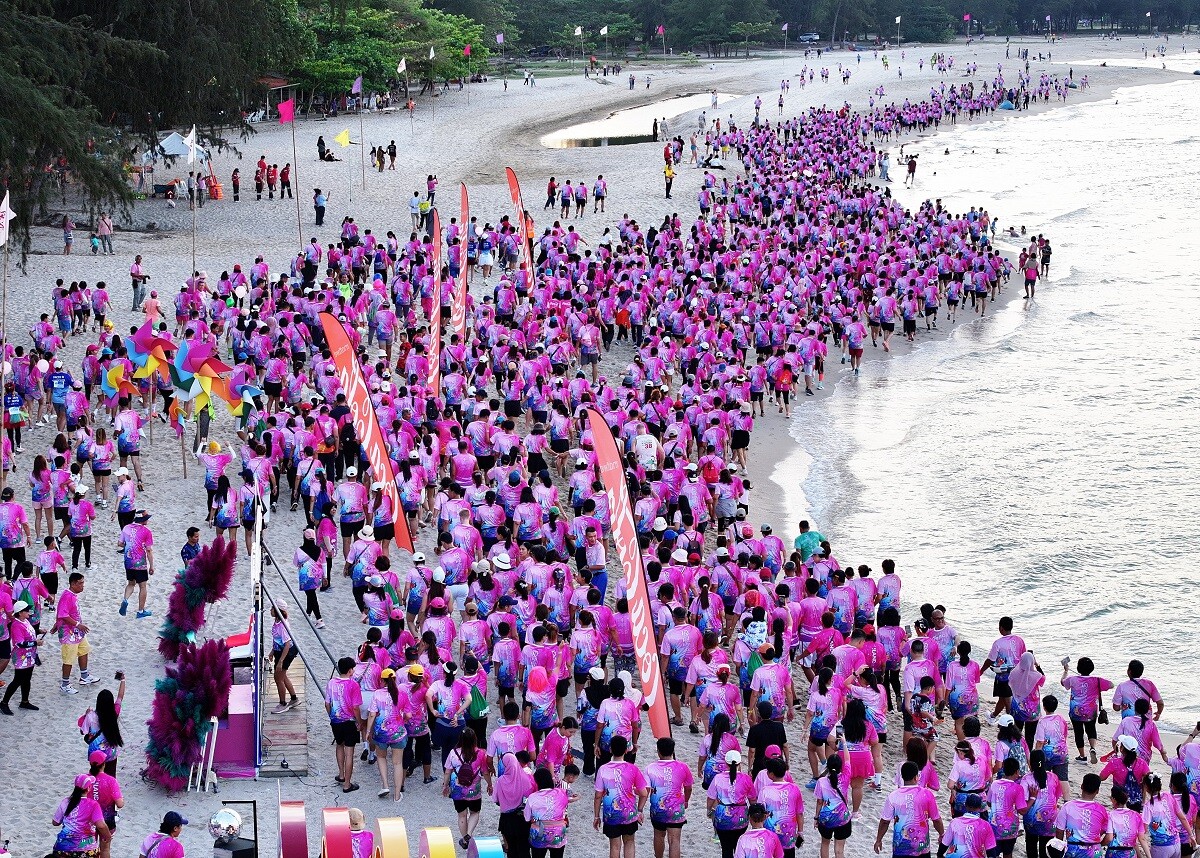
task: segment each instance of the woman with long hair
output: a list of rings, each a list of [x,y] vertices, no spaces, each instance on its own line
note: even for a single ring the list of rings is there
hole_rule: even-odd
[[[721,847],[722,858],[733,858],[738,840],[748,827],[748,806],[754,795],[753,783],[749,775],[739,770],[743,759],[739,750],[731,749],[726,752],[723,759],[728,771],[714,778],[707,788],[707,810]]]
[[[528,825],[528,842],[532,858],[563,858],[569,825],[567,814],[570,798],[566,790],[556,785],[552,771],[542,766],[534,772],[533,779],[536,790],[526,799],[523,816]],[[518,858],[510,851],[507,858]]]
[[[1152,772],[1143,779],[1145,798],[1142,815],[1149,837],[1151,858],[1181,858],[1181,843],[1185,842],[1194,848],[1195,838],[1191,825],[1184,813],[1178,797],[1172,793],[1163,791],[1161,778]]]
[[[418,766],[423,768],[424,784],[434,783],[435,779],[431,773],[431,739],[426,699],[428,684],[424,668],[416,664],[408,666],[408,679],[407,688],[402,690],[402,703],[408,739],[403,756],[406,775],[411,776]]]
[[[228,542],[237,543],[237,530],[241,523],[241,510],[239,493],[234,490],[228,477],[223,474],[217,480],[216,488],[212,493],[210,508],[212,512],[214,526],[217,532],[217,536],[222,536],[229,530]]]
[[[88,747],[88,752],[101,751],[105,754],[105,772],[115,777],[117,766],[117,758],[124,743],[119,722],[119,717],[125,692],[125,681],[122,674],[117,674],[121,677],[116,697],[109,689],[102,689],[97,695],[95,707],[87,710],[78,720],[78,725]]]
[[[94,858],[111,837],[111,833],[104,820],[101,806],[91,797],[97,780],[89,774],[81,774],[75,778],[73,792],[61,801],[52,818],[52,823],[60,828],[53,849],[54,858]]]
[[[846,705],[846,710],[842,720],[843,733],[839,743],[845,766],[849,773],[851,785],[852,809],[852,818],[857,819],[860,813],[864,781],[868,778],[873,778],[876,772],[875,760],[879,747],[878,733],[867,717],[865,704],[859,699],[850,699]]]
[[[697,767],[697,775],[706,791],[716,777],[725,773],[727,769],[725,758],[730,751],[741,751],[741,746],[736,734],[732,731],[731,720],[725,713],[719,713],[713,719],[709,733],[700,743]]]
[[[986,765],[987,761],[976,757],[974,749],[970,743],[964,740],[957,743],[955,747],[955,760],[951,768],[948,778],[951,797],[951,813],[954,818],[961,816],[966,812],[967,796],[976,795],[983,799],[992,780],[992,774]]]
[[[482,805],[482,783],[486,783],[488,796],[492,795],[493,789],[491,772],[488,767],[486,753],[479,748],[477,736],[471,728],[463,728],[456,747],[448,753],[444,765],[443,795],[452,799],[457,814],[460,837],[458,842],[461,848],[467,849],[479,822]]]
[[[850,837],[852,826],[852,815],[845,798],[849,782],[842,758],[835,754],[827,759],[825,772],[818,780],[815,790],[816,807],[815,816],[816,827],[821,839],[820,858],[829,858],[830,844],[833,843],[835,858],[843,858],[846,840]]]
[[[1056,774],[1048,768],[1044,751],[1037,749],[1030,753],[1029,772],[1021,781],[1028,798],[1027,806],[1023,814],[1027,858],[1047,858],[1046,844],[1055,834],[1055,820],[1058,807],[1067,797],[1064,788]]]
[[[28,482],[31,490],[31,500],[35,517],[35,537],[40,541],[42,537],[42,522],[44,517],[46,524],[46,533],[52,535],[55,531],[53,520],[54,513],[51,486],[51,472],[45,456],[39,454],[35,456]]]
[[[405,775],[403,762],[404,752],[408,739],[404,711],[394,669],[386,668],[379,675],[380,686],[372,693],[369,701],[366,732],[374,743],[381,780],[381,788],[377,795],[384,799],[390,792],[396,804],[403,799]],[[389,771],[391,775],[391,782],[389,786]]]

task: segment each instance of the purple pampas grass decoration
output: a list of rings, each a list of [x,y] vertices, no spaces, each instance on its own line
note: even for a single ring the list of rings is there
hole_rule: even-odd
[[[236,544],[219,536],[213,543],[202,548],[199,554],[177,575],[168,602],[167,615],[160,633],[159,652],[167,661],[174,661],[178,658],[181,645],[192,639],[204,624],[206,604],[212,604],[226,596],[232,583],[236,561]]]
[[[167,677],[157,682],[151,717],[148,722],[147,777],[159,783],[172,793],[185,789],[191,766],[200,762],[203,746],[211,729],[210,719],[221,715],[227,707],[231,683],[231,673],[228,649],[222,640],[210,640],[201,645],[185,644],[179,648],[177,664],[167,667]]]

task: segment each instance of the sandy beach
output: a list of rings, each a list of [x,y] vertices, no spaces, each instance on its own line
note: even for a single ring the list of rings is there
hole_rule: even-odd
[[[634,92],[620,78],[545,77],[532,89],[510,78],[506,92],[499,78],[458,93],[419,103],[413,123],[403,112],[363,117],[364,146],[397,144],[397,170],[362,174],[358,146],[341,149],[331,139],[345,128],[359,142],[358,116],[298,123],[294,157],[291,129],[270,123],[233,152],[215,154],[215,172],[227,196],[196,211],[195,262],[213,280],[237,261],[246,266],[262,253],[277,273],[309,237],[332,242],[345,214],[377,232],[409,230],[406,199],[434,173],[440,182],[437,198],[443,223],[458,215],[458,181],[469,185],[472,214],[493,222],[511,210],[503,168],[512,165],[522,180],[525,202],[540,228],[552,219],[540,209],[547,177],[591,181],[601,173],[609,182],[608,212],[570,221],[592,245],[626,212],[648,226],[677,210],[686,220],[693,214],[702,171],[682,165],[671,202],[662,199],[661,144],[550,150],[537,141],[541,135],[567,125],[682,95],[716,90],[736,97],[708,114],[750,121],[755,97],[762,96],[764,117],[774,119],[780,79],[793,78],[784,116],[821,104],[865,109],[876,87],[885,86],[885,102],[927,98],[930,87],[964,81],[957,68],[944,78],[927,67],[935,49],[980,66],[979,80],[990,79],[998,62],[1015,81],[1017,60],[1006,60],[1003,39],[949,46],[905,46],[903,61],[892,50],[887,71],[872,52],[805,58],[799,53],[736,62],[653,64],[651,89],[643,88],[641,65],[626,66],[640,77]],[[138,779],[154,682],[163,673],[155,642],[186,528],[203,520],[202,470],[190,457],[185,481],[180,447],[170,429],[158,423],[144,463],[147,486],[139,502],[151,512],[160,572],[151,580],[152,619],[117,616],[123,577],[114,547],[117,527],[103,510],[98,523],[95,559],[81,603],[94,649],[91,669],[105,681],[69,698],[57,692],[57,647],[43,648],[44,666],[35,671],[33,698],[42,711],[0,721],[1,827],[17,858],[45,855],[54,841],[50,817],[76,773],[84,770],[85,751],[74,722],[120,669],[129,677],[122,724],[127,741],[118,776],[127,797],[112,855],[131,855],[168,809],[179,809],[191,822],[181,838],[190,855],[206,855],[212,843],[204,826],[223,798],[259,801],[259,850],[265,855],[277,851],[276,794],[308,803],[310,852],[319,854],[320,808],[342,804],[319,687],[307,682],[310,770],[305,778],[221,781],[219,794],[170,796]],[[185,202],[169,209],[162,200],[139,201],[114,237],[116,256],[94,258],[87,251],[85,219],[77,212],[75,251],[64,258],[58,230],[38,229],[26,276],[9,263],[8,326],[16,343],[49,305],[49,290],[56,280],[108,281],[119,332],[142,318],[131,312],[127,270],[140,252],[160,298],[169,301],[192,266],[193,216]],[[1012,50],[1053,51],[1054,62],[1031,60],[1030,74],[1090,76],[1090,89],[1071,91],[1071,103],[1109,98],[1115,88],[1177,81],[1191,73],[1141,65],[1144,40],[1012,43]],[[803,395],[790,424],[769,408],[755,428],[750,454],[751,518],[771,522],[789,544],[803,511],[788,508],[779,463],[790,453],[805,411]],[[400,808],[375,797],[377,773],[360,762],[355,771],[363,790],[350,797],[372,822],[377,816],[405,816],[413,849],[421,826],[454,825],[453,811],[437,785],[422,786],[415,777]],[[353,653],[364,632],[345,581],[320,598],[328,627],[320,635],[334,657]],[[243,552],[232,596],[209,610],[208,637],[245,630],[251,597]],[[272,163],[294,163],[300,225],[294,200],[254,200],[252,173],[260,152]],[[892,193],[913,208],[922,201],[921,174],[938,168],[940,140],[932,134],[893,142],[893,176],[901,175],[896,149],[922,153],[915,188],[892,182]],[[281,506],[265,537],[292,587],[291,553],[299,542],[304,517]],[[574,787],[584,798],[571,809],[570,849],[602,854],[607,841],[590,827],[591,782],[584,777]],[[847,855],[866,858],[884,793],[868,792]],[[331,666],[298,608],[290,603],[296,639],[316,675],[327,678]],[[696,795],[683,836],[684,849],[714,850],[700,795]],[[849,63],[851,83],[795,85],[802,68],[834,68]],[[50,443],[54,433],[44,427],[29,433],[16,479],[23,485],[31,457]],[[800,727],[789,726],[793,775],[801,783],[808,778]],[[847,370],[831,350],[824,389],[814,398],[829,397]],[[323,228],[313,227],[312,188],[327,190],[330,200]],[[619,345],[603,359],[602,372],[619,373],[632,356],[628,346]],[[678,758],[695,764],[699,737],[677,730]],[[236,450],[233,420],[223,414],[214,422],[213,438]],[[276,600],[290,600],[284,580],[268,565],[263,581]],[[807,841],[800,854],[816,855],[811,792],[805,792]],[[696,126],[697,109],[669,119],[671,131],[685,135]],[[895,737],[884,752],[887,778],[896,767],[900,717],[894,715]],[[485,800],[479,837],[495,834],[496,807]],[[321,134],[343,162],[318,163],[315,142]],[[936,348],[950,325],[919,334],[917,348]],[[235,166],[243,171],[241,202],[233,203],[228,176]],[[1014,276],[995,307],[1020,299],[1021,283]],[[156,183],[188,174],[186,163],[156,173]],[[905,590],[906,622],[913,607],[932,595]],[[73,369],[82,355],[82,337],[65,351]],[[938,752],[944,780],[953,733]],[[998,113],[992,122],[1020,122],[1026,113]],[[950,211],[965,211],[971,199],[946,199]],[[1047,691],[1057,687],[1057,663],[1048,667]],[[637,848],[650,855],[650,832],[641,832]],[[1072,764],[1072,785],[1092,767]],[[882,349],[868,349],[866,361],[888,360]],[[1060,248],[1056,263],[1087,249]],[[429,553],[433,544],[426,529],[418,548]],[[964,307],[956,327],[976,323]],[[652,757],[651,743],[643,742],[639,763]],[[897,336],[893,355],[910,347]],[[1169,752],[1179,738],[1163,735]],[[903,546],[895,552],[902,572]]]

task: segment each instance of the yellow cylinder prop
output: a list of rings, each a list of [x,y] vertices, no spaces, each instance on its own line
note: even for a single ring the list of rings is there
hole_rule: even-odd
[[[377,820],[379,834],[374,858],[410,858],[410,854],[405,823],[402,817],[382,818]]]
[[[424,828],[420,834],[419,851],[419,858],[456,858],[454,839],[450,829],[446,827]]]

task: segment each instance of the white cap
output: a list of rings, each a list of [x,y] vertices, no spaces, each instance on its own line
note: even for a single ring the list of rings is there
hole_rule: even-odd
[[[359,530],[358,538],[363,540],[374,541],[374,533],[373,528],[369,525],[365,525]]]
[[[671,560],[682,563],[687,561],[688,555],[686,550],[680,548],[673,551],[671,555]]]
[[[358,471],[356,467],[350,466],[345,469],[345,476],[351,478],[358,476]]]
[[[116,472],[116,477],[127,477],[131,474],[127,467],[120,467]]]
[[[446,576],[444,570],[439,568],[434,571],[432,575],[433,581],[440,583],[444,582]]]
[[[587,459],[583,457],[579,457],[576,461],[576,466],[587,466]]]
[[[372,492],[383,490],[384,484],[380,482],[373,482],[370,488]]]
[[[735,749],[727,751],[724,758],[726,763],[731,765],[736,764],[740,764],[742,761],[742,757],[741,752]]]
[[[502,570],[509,570],[511,567],[511,559],[507,553],[501,553],[492,559],[492,564],[495,569]]]
[[[595,666],[589,670],[589,674],[592,679],[599,680],[603,680],[605,677],[605,669],[599,666]]]
[[[1015,725],[1015,720],[1011,714],[1007,713],[1002,713],[996,720],[996,725],[1002,727],[1012,726]]]
[[[652,529],[657,532],[664,532],[667,528],[668,525],[666,520],[663,516],[659,516],[654,519],[652,526]]]
[[[1124,735],[1120,737],[1119,742],[1120,746],[1125,750],[1134,751],[1138,750],[1138,741],[1135,737],[1128,735]]]
[[[27,603],[21,600],[17,600],[13,605],[12,612],[14,616],[19,613],[26,610],[30,610],[31,606]]]
[[[74,487],[74,492],[81,495],[85,494],[89,491],[89,487],[85,484],[81,484]]]
[[[417,564],[425,563],[426,559],[424,553],[420,552],[414,553],[412,558],[414,563]]]

